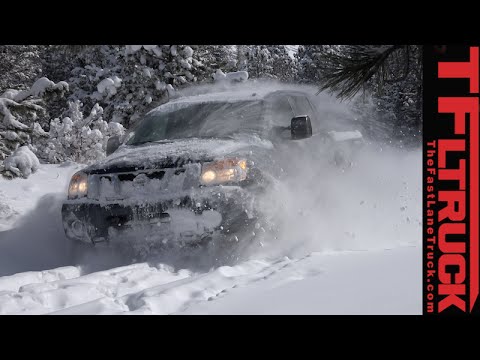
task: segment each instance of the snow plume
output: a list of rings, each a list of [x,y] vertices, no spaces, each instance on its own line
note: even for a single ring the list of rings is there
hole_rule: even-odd
[[[271,228],[277,230],[269,233],[263,252],[296,257],[314,251],[363,250],[377,248],[389,248],[404,245],[419,245],[421,240],[421,151],[400,151],[393,149],[383,149],[374,145],[368,146],[358,153],[350,168],[338,168],[322,156],[322,151],[316,143],[306,143],[302,147],[290,152],[283,151],[276,161],[283,167],[285,176],[264,199],[263,209],[269,219]]]

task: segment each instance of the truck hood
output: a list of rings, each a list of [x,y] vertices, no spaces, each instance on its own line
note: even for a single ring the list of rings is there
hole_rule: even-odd
[[[84,171],[88,173],[104,173],[124,171],[133,171],[141,169],[161,168],[170,167],[181,167],[183,164],[191,162],[202,162],[211,161],[229,156],[247,156],[257,150],[265,150],[273,148],[272,142],[260,139],[258,136],[240,136],[232,139],[198,139],[196,138],[173,140],[167,142],[151,143],[135,146],[129,146],[123,145],[112,154],[103,160],[88,167]]]

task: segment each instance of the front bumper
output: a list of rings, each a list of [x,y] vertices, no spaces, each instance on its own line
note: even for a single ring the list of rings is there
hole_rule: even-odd
[[[151,199],[139,203],[129,202],[101,203],[97,201],[87,200],[69,200],[62,205],[62,215],[65,234],[70,239],[92,243],[107,242],[126,236],[137,238],[155,237],[162,241],[177,240],[183,242],[197,242],[210,236],[214,233],[218,233],[226,235],[238,233],[247,228],[256,218],[253,194],[241,188],[229,189],[225,191],[225,187],[217,187],[203,192],[170,199]]]

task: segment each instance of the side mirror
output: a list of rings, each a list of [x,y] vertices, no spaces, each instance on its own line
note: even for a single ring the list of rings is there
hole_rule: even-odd
[[[120,141],[120,137],[118,136],[113,136],[108,139],[106,149],[106,154],[107,156],[111,154],[118,149],[121,144]]]
[[[308,138],[312,136],[312,127],[311,122],[309,116],[305,115],[306,116],[298,116],[293,118],[292,117],[290,131],[291,129],[291,138],[294,140],[303,139]]]

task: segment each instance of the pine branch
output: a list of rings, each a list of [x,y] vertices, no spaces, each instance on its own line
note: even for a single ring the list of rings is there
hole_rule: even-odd
[[[357,45],[355,46],[345,46],[345,52],[333,52],[324,55],[325,62],[319,66],[323,76],[322,83],[319,91],[328,90],[337,93],[337,97],[341,99],[347,99],[351,98],[362,89],[365,84],[375,75],[381,73],[384,69],[386,62],[391,55],[400,49],[404,48],[406,45],[395,45],[378,47]]]

